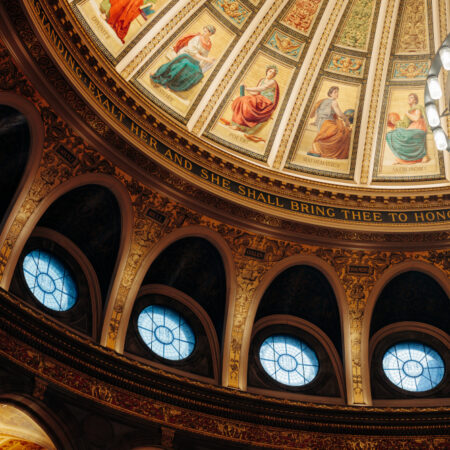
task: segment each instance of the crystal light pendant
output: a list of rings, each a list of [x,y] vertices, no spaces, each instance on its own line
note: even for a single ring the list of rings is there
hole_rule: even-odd
[[[427,119],[431,127],[436,127],[440,125],[440,119],[438,111],[435,105],[434,104],[430,104],[426,106],[426,111]]]
[[[447,138],[442,128],[441,129],[440,127],[433,130],[433,134],[437,149],[441,151],[443,151],[447,149]]]
[[[436,100],[440,99],[442,95],[442,90],[438,79],[436,76],[432,76],[427,79],[427,82],[431,98],[435,100]]]
[[[450,47],[444,46],[439,50],[439,56],[441,60],[443,66],[445,70],[450,71]]]

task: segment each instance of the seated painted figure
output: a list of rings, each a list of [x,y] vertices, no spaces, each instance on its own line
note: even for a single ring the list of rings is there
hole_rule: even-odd
[[[176,55],[171,61],[159,67],[155,73],[149,77],[153,82],[175,91],[187,91],[201,81],[205,72],[211,68],[215,61],[213,58],[207,58],[212,45],[210,38],[216,31],[214,26],[209,25],[204,27],[202,33],[185,36],[178,40],[173,49]]]
[[[413,93],[408,96],[409,109],[402,120],[397,113],[390,113],[388,116],[388,127],[393,130],[386,133],[386,140],[392,152],[396,158],[396,164],[411,164],[430,161],[427,155],[426,146],[427,123],[426,122],[424,108],[418,104],[418,96]]]
[[[351,136],[351,128],[350,117],[353,122],[354,110],[350,109],[343,113],[338,103],[339,90],[339,86],[331,86],[327,93],[327,98],[319,100],[314,106],[310,116],[315,119],[313,123],[318,129],[318,133],[314,139],[311,151],[306,153],[310,156],[327,158],[332,159],[347,159],[349,156]]]
[[[232,128],[250,134],[254,133],[261,127],[258,127],[270,119],[278,104],[279,98],[279,88],[277,83],[274,78],[277,74],[278,70],[276,66],[268,66],[266,70],[266,76],[259,81],[257,86],[253,87],[243,87],[241,96],[232,101],[231,107],[233,114],[231,121]],[[246,90],[250,94],[242,95]]]

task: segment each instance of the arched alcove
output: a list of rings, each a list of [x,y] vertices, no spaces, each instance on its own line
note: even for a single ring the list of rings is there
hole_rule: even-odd
[[[376,404],[394,404],[399,401],[428,404],[433,399],[449,398],[448,384],[445,380],[448,376],[449,354],[450,342],[449,337],[450,325],[448,319],[450,315],[450,300],[443,288],[433,277],[419,270],[409,270],[394,277],[384,286],[373,308],[370,325],[370,375],[372,396]],[[446,367],[443,381],[435,384],[433,374],[427,370],[429,356],[427,356],[430,351],[437,351],[440,364]],[[396,362],[395,368],[398,372],[398,386],[388,378],[390,366],[383,358],[391,352]],[[416,362],[418,374],[408,375],[407,365],[409,360]],[[423,373],[430,378],[430,383],[425,388],[418,384]],[[395,350],[396,346],[408,346],[408,356],[406,357]],[[425,356],[414,356],[419,349]],[[439,364],[433,360],[434,365]]]
[[[104,306],[112,279],[120,244],[121,234],[121,211],[115,196],[107,187],[91,184],[75,188],[57,199],[47,210],[39,220],[38,226],[54,230],[66,236],[78,246],[91,263],[97,275],[100,287],[102,300]]]
[[[208,314],[215,328],[220,344],[222,343],[226,297],[226,278],[224,266],[220,253],[209,241],[200,237],[186,237],[175,242],[166,248],[155,260],[148,271],[142,284],[160,284],[173,287],[195,299]]]
[[[78,447],[74,447],[70,437],[70,432],[64,423],[40,401],[27,396],[16,394],[2,394],[0,398],[0,448],[8,449],[12,448],[44,450],[55,450],[61,448],[71,450]]]
[[[344,396],[342,360],[342,348],[341,327],[339,309],[333,289],[324,274],[316,268],[306,265],[295,265],[286,269],[275,277],[264,293],[256,311],[248,362],[248,383],[249,389],[278,391],[282,390],[305,396],[319,395],[337,401]],[[315,379],[299,387],[285,386],[281,383],[273,382],[261,368],[259,353],[263,340],[276,335],[288,335],[300,340],[316,353],[318,360],[318,372]]]
[[[373,336],[380,329],[392,323],[404,321],[411,321],[427,323],[443,330],[448,334],[450,333],[450,304],[449,297],[437,281],[428,275],[418,270],[411,270],[398,275],[386,284],[376,302],[372,315],[370,327],[370,336]]]
[[[341,328],[339,310],[332,287],[321,271],[313,267],[305,265],[296,265],[285,270],[274,279],[260,301],[255,318],[255,322],[267,316],[274,314],[289,314],[307,320],[321,329],[331,340],[342,358]]]
[[[205,378],[208,382],[212,379],[217,383],[219,378],[220,356],[220,350],[217,335],[213,324],[209,316],[199,303],[186,294],[170,286],[155,284],[150,284],[142,287],[134,304],[130,322],[128,326],[124,349],[125,353],[146,361],[151,361],[154,365],[164,368],[168,366],[174,371],[187,372]],[[142,328],[139,322],[140,314],[149,307],[162,307],[174,312],[179,315],[192,331],[194,335],[195,343],[189,355],[180,359],[174,358],[167,359],[159,352],[155,353],[150,341],[145,339],[141,333]],[[152,337],[151,341],[158,340],[156,330],[152,328]],[[149,332],[148,327],[144,326],[145,330]],[[177,329],[182,325],[178,324]],[[175,351],[175,347],[170,350]],[[173,333],[177,331],[172,329]]]
[[[55,446],[50,438],[42,428],[31,416],[15,406],[11,404],[4,403],[0,403],[0,448],[32,448],[38,450],[56,450]]]
[[[227,292],[225,267],[221,255],[214,245],[202,237],[189,236],[181,238],[170,244],[156,257],[145,275],[133,307],[128,325],[124,348],[125,352],[147,360],[162,367],[166,366],[172,370],[187,372],[219,383],[220,371],[220,352],[225,322],[226,300]],[[168,308],[181,316],[192,329],[196,342],[192,354],[177,361],[172,361],[154,353],[143,341],[138,329],[138,319],[143,310],[152,305]]]
[[[1,142],[0,161],[0,226],[4,223],[12,201],[18,188],[26,167],[29,156],[31,140],[30,130],[26,116],[21,112],[10,106],[4,105],[0,105],[0,138]]]
[[[115,196],[107,187],[95,184],[86,184],[70,190],[55,200],[41,215],[34,229],[26,241],[16,264],[10,290],[34,306],[43,310],[50,316],[80,332],[97,339],[101,328],[100,322],[114,273],[121,240],[122,222],[121,210]],[[77,299],[73,307],[58,311],[47,308],[40,303],[27,285],[24,269],[25,258],[34,251],[42,251],[53,256],[64,265],[77,287]]]

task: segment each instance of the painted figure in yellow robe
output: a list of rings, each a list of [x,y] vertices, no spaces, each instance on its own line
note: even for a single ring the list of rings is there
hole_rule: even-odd
[[[338,104],[339,87],[333,86],[327,91],[328,98],[319,100],[313,108],[311,114],[311,118],[315,118],[313,125],[316,125],[319,131],[313,142],[313,149],[306,154],[311,156],[335,159],[345,159],[349,156],[351,133],[351,125],[348,115],[354,114],[354,110],[350,110],[344,114]]]

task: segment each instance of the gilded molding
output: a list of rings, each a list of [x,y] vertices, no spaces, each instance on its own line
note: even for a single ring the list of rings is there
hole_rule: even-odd
[[[222,407],[217,409],[215,414],[201,412],[197,408],[204,406],[203,402],[196,402],[196,406],[191,409],[181,406],[168,403],[169,396],[156,400],[150,395],[152,391],[151,386],[142,385],[143,379],[131,381],[132,390],[118,386],[113,383],[125,384],[106,368],[95,366],[90,369],[95,371],[96,378],[83,372],[80,367],[85,368],[84,361],[78,364],[79,357],[69,359],[69,363],[62,363],[56,359],[38,351],[33,347],[12,337],[0,330],[0,354],[29,372],[41,378],[47,383],[71,394],[110,408],[171,429],[212,436],[221,439],[276,449],[313,448],[355,448],[355,434],[345,434],[345,430],[351,430],[353,424],[341,423],[342,434],[326,432],[330,425],[326,423],[320,424],[317,418],[311,421],[316,426],[321,426],[325,432],[304,431],[296,420],[293,428],[292,419],[284,420],[285,426],[261,424],[261,417],[254,416],[254,422],[249,422],[230,419]],[[404,433],[394,436],[373,436],[359,435],[357,441],[360,448],[397,448],[420,449],[425,442],[436,448],[445,448],[449,437],[439,435],[438,428],[432,424],[421,427],[421,431],[430,434],[407,436],[407,428],[398,427]],[[440,411],[444,415],[446,410],[441,408],[429,408],[424,411]],[[268,423],[271,419],[270,413],[262,419]],[[402,411],[401,408],[390,408],[391,412]],[[29,340],[34,338],[30,334],[23,330]],[[102,379],[106,374],[110,381],[106,382]],[[372,425],[370,429],[378,429],[378,425]],[[339,410],[334,408],[329,411],[335,413]],[[366,428],[358,425],[358,429]],[[130,386],[130,380],[125,385]]]
[[[107,347],[115,349],[117,337],[123,314],[124,306],[128,298],[131,287],[141,264],[157,242],[163,237],[175,229],[187,225],[198,223],[198,215],[169,200],[137,183],[129,176],[122,173],[117,177],[127,188],[131,194],[134,214],[134,224],[132,242],[120,283],[118,293],[114,301],[113,313],[108,328]],[[163,225],[152,221],[146,214],[150,207],[168,218]]]

